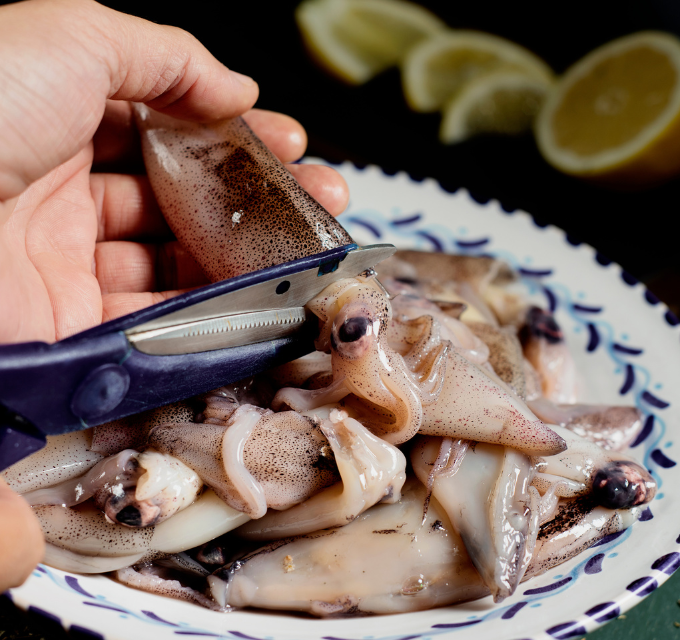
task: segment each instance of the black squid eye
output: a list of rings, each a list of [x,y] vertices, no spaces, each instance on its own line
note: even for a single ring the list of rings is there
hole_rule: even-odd
[[[339,328],[338,333],[339,340],[346,343],[357,341],[367,334],[368,328],[370,323],[368,318],[359,316],[361,317],[352,317],[345,320]]]
[[[138,527],[142,526],[142,517],[140,511],[135,507],[130,504],[119,511],[116,517],[116,519],[119,523],[127,525],[131,527]]]
[[[552,314],[538,307],[531,307],[527,313],[526,324],[522,332],[537,337],[546,339],[549,344],[555,344],[563,342],[564,338],[562,331]],[[524,335],[525,342],[528,335]]]
[[[635,505],[637,496],[638,484],[627,477],[625,471],[619,468],[615,465],[608,465],[605,469],[599,470],[596,474],[593,483],[593,495],[598,504],[609,509],[614,509],[629,508]]]

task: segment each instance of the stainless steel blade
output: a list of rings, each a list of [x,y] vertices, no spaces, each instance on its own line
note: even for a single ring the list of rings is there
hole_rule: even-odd
[[[153,355],[170,355],[200,352],[245,345],[289,336],[300,330],[305,323],[306,313],[303,306],[283,309],[263,311],[239,314],[139,332],[128,336],[129,340],[138,351]]]
[[[348,253],[335,271],[322,275],[314,268],[299,272],[291,276],[277,278],[224,294],[152,320],[127,331],[126,335],[130,339],[138,333],[193,322],[242,313],[303,306],[330,284],[342,278],[354,277],[371,268],[394,253],[397,249],[391,244],[378,244],[356,249]],[[285,281],[289,282],[289,288],[282,294],[277,293],[277,288]]]

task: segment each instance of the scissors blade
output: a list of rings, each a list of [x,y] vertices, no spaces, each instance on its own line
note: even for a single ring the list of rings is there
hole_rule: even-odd
[[[171,355],[200,352],[239,346],[290,336],[300,331],[308,317],[303,306],[290,308],[237,314],[146,331],[131,335],[127,338],[138,350],[151,355]]]
[[[357,276],[393,254],[397,249],[391,244],[381,244],[368,246],[350,251],[334,270],[326,271],[322,268],[315,267],[289,275],[275,278],[217,296],[153,319],[127,330],[126,335],[131,342],[135,334],[168,327],[244,313],[288,308],[301,307],[331,284],[339,279]]]

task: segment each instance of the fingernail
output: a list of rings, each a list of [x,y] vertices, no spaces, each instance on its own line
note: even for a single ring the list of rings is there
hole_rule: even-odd
[[[251,87],[257,83],[250,77],[246,75],[236,72],[232,70],[231,72],[232,76],[244,86]]]

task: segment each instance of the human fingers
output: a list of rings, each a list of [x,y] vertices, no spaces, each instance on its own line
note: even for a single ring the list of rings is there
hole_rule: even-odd
[[[44,539],[38,522],[27,502],[8,487],[4,480],[0,479],[0,594],[7,589],[21,585],[27,578],[44,555]]]
[[[188,290],[171,290],[173,291],[151,292],[137,292],[115,293],[107,294],[103,296],[103,323],[169,299],[186,292]]]
[[[178,28],[160,25],[120,13],[89,0],[34,0],[0,7],[0,83],[3,87],[0,97],[0,201],[21,193],[28,185],[77,153],[93,136],[103,115],[107,98],[147,103],[151,107],[181,118],[206,121],[235,116],[248,110],[257,99],[258,89],[254,80],[229,70],[211,55],[193,36]]]
[[[110,173],[95,173],[90,175],[90,188],[97,214],[98,224],[97,242],[118,240],[162,238],[171,238],[172,234],[161,213],[148,180],[147,176]]]
[[[311,195],[333,216],[339,216],[346,208],[349,201],[349,188],[343,177],[336,171],[330,167],[322,165],[304,164],[289,164],[288,168],[304,189]]]
[[[130,103],[126,102],[109,100],[101,123],[94,136],[94,163],[97,167],[102,165],[119,167],[123,170],[136,164],[141,166],[141,148]],[[273,153],[284,163],[297,160],[304,154],[307,143],[306,131],[298,121],[284,114],[264,110],[252,109],[242,116],[256,134]]]
[[[97,243],[95,254],[96,275],[103,295],[118,293],[139,293],[191,288],[209,283],[201,268],[177,241],[158,244],[144,244],[132,242],[113,241]]]
[[[302,125],[295,119],[287,115],[276,112],[256,109],[252,109],[243,115],[244,120],[262,141],[274,154],[281,162],[286,163],[295,161],[302,157],[306,149],[307,143],[307,135]]]
[[[102,173],[90,175],[90,186],[97,213],[98,225],[97,242],[139,239],[166,239],[171,237],[171,232],[159,209],[147,177],[110,173]],[[321,165],[304,165],[288,164],[288,168],[304,188],[333,215],[339,215],[346,207],[348,200],[348,188],[343,178],[333,170]]]

